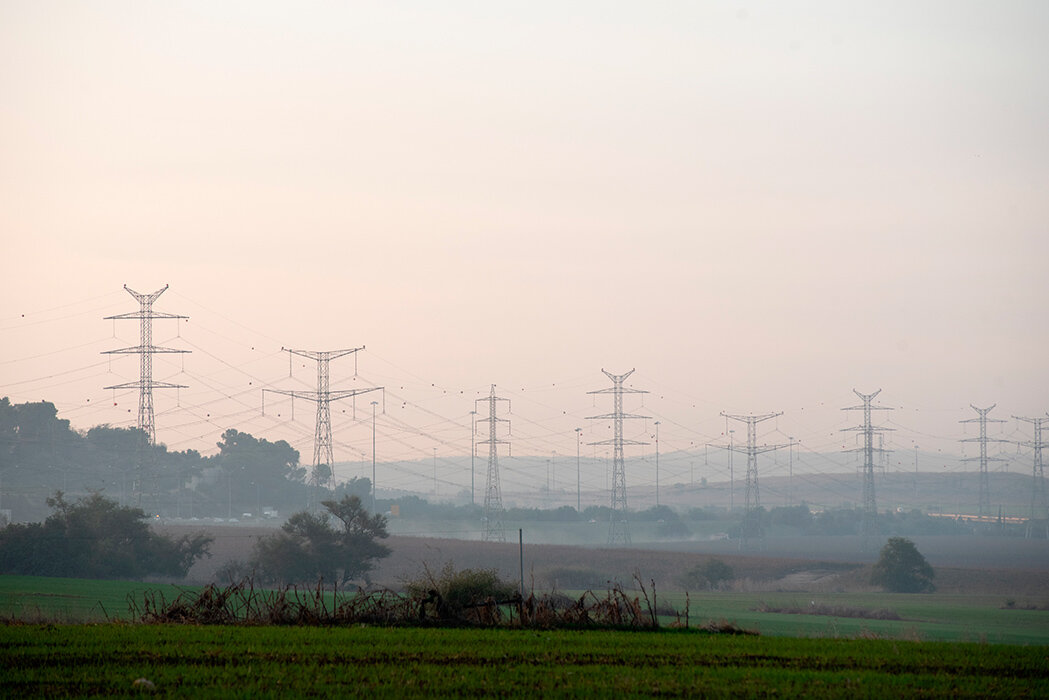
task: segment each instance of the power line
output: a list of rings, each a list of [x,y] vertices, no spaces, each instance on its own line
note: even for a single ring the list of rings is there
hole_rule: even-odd
[[[876,535],[876,524],[877,512],[874,477],[874,452],[884,452],[883,448],[874,448],[874,435],[893,429],[887,428],[875,428],[872,424],[872,410],[894,410],[888,407],[878,406],[872,406],[871,401],[881,392],[881,388],[871,394],[862,394],[853,388],[853,392],[864,402],[860,406],[846,407],[841,410],[862,410],[864,417],[862,426],[846,428],[842,431],[862,431],[864,436],[864,447],[856,450],[846,450],[849,452],[862,451],[864,455],[863,478],[863,512],[862,531],[864,548],[869,547],[869,538]]]
[[[761,538],[763,534],[760,519],[760,496],[758,480],[757,454],[777,449],[783,445],[776,445],[757,447],[756,440],[756,424],[782,415],[782,412],[759,415],[733,415],[722,412],[721,415],[727,418],[744,422],[747,426],[747,445],[745,450],[736,449],[747,453],[747,463],[744,518],[741,527],[739,545],[741,549],[745,547],[749,535]]]
[[[969,461],[979,460],[979,472],[978,515],[990,515],[990,504],[988,466],[988,461],[1005,461],[997,457],[987,457],[987,442],[1007,442],[1003,440],[993,440],[987,437],[987,422],[1005,423],[1004,420],[986,418],[989,413],[997,404],[982,409],[970,404],[971,408],[978,413],[978,418],[963,420],[959,423],[966,423],[979,422],[980,437],[964,439],[960,442],[978,442],[980,451],[979,457],[963,459]]]
[[[495,385],[492,383],[489,396],[483,399],[475,399],[475,408],[477,401],[487,401],[489,405],[489,417],[478,421],[489,423],[489,437],[487,441],[489,451],[483,521],[483,541],[505,542],[505,533],[502,522],[503,510],[498,463],[497,444],[507,444],[508,441],[497,439],[497,425],[501,422],[509,424],[509,420],[497,417],[496,405],[498,401],[505,401],[509,404],[509,400],[497,397],[495,393]]]
[[[102,352],[102,354],[138,354],[140,358],[140,377],[138,381],[104,387],[105,389],[139,388],[138,428],[145,433],[150,445],[155,445],[156,436],[152,390],[156,388],[186,388],[182,385],[154,381],[152,377],[153,354],[162,353],[187,353],[191,351],[157,346],[152,344],[152,322],[154,318],[167,319],[184,319],[189,317],[154,311],[152,307],[157,298],[162,295],[169,285],[149,294],[141,294],[124,285],[124,289],[140,303],[140,311],[105,317],[104,320],[140,319],[140,344],[136,346]]]
[[[1030,418],[1026,417],[1012,416],[1017,420],[1031,423],[1034,431],[1033,440],[1018,443],[1034,449],[1032,496],[1030,515],[1025,534],[1027,538],[1031,537],[1034,523],[1039,520],[1045,524],[1047,540],[1049,537],[1049,503],[1044,475],[1042,451],[1046,444],[1042,439],[1042,426],[1049,421],[1049,412],[1046,417]]]
[[[612,419],[614,424],[614,435],[612,440],[587,443],[591,445],[613,445],[610,525],[608,541],[609,545],[629,544],[631,540],[627,520],[627,502],[623,445],[645,445],[649,443],[623,439],[623,419],[651,418],[647,416],[628,414],[623,413],[623,393],[648,393],[647,391],[631,388],[624,388],[623,383],[636,369],[620,375],[615,375],[602,368],[602,372],[613,382],[613,387],[587,392],[591,394],[613,394],[614,400],[613,413],[587,417],[592,420],[603,420]]]
[[[317,389],[313,391],[304,391],[269,389],[263,389],[263,397],[267,391],[296,398],[302,398],[317,403],[314,443],[314,453],[313,468],[310,475],[310,492],[311,504],[314,508],[319,500],[317,491],[321,488],[331,489],[334,485],[334,454],[332,436],[330,406],[331,401],[335,401],[382,389],[384,387],[375,387],[347,390],[330,390],[329,364],[331,360],[355,353],[363,349],[364,347],[331,351],[315,351],[281,348],[289,354],[289,368],[292,355],[315,360],[317,364]]]

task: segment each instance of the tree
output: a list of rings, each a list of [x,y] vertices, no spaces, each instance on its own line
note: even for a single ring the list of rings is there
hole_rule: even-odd
[[[710,558],[704,562],[696,565],[681,577],[680,582],[687,588],[697,588],[718,589],[735,577],[733,569],[727,564],[718,558]]]
[[[871,583],[882,587],[889,591],[910,593],[931,592],[936,589],[931,580],[936,574],[912,541],[901,537],[891,537],[882,549],[879,560],[872,569]]]
[[[306,468],[299,466],[299,453],[285,441],[270,442],[229,428],[221,436],[222,440],[218,444],[219,454],[212,458],[214,465],[221,469],[222,480],[212,507],[212,511],[220,513],[235,508],[237,513],[245,511],[253,512],[263,503],[280,507],[303,502]]]
[[[296,513],[283,525],[279,534],[262,540],[256,545],[253,564],[258,576],[264,580],[311,583],[319,578],[340,583],[362,577],[374,566],[374,562],[389,555],[391,550],[375,540],[388,537],[385,516],[371,515],[364,509],[358,495],[348,495],[337,501],[323,501],[326,512],[315,514],[305,511]],[[333,517],[341,527],[333,527],[331,523]]]
[[[69,503],[60,491],[46,501],[54,512],[42,523],[9,526],[0,531],[0,573],[111,579],[138,579],[151,575],[183,578],[197,559],[208,554],[211,538],[204,535],[187,536],[174,540],[150,531],[146,514],[138,508],[124,507],[96,493]]]

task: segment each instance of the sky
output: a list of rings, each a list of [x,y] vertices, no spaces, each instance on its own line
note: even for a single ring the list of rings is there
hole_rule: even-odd
[[[316,365],[282,354],[281,347],[311,350],[367,349],[330,365],[333,390],[384,385],[386,391],[333,405],[337,460],[371,454],[370,399],[380,396],[376,451],[382,460],[470,454],[470,412],[493,384],[508,402],[515,455],[575,455],[577,426],[595,458],[610,427],[586,417],[612,411],[602,371],[635,372],[627,383],[650,394],[626,397],[625,409],[652,418],[627,422],[628,438],[651,441],[659,419],[664,452],[723,443],[731,424],[719,414],[784,414],[762,425],[761,442],[799,441],[812,453],[855,448],[856,395],[877,391],[887,448],[973,454],[972,406],[992,406],[996,439],[1030,440],[1030,427],[1012,416],[1044,416],[1049,408],[1046,307],[1049,296],[1049,5],[1043,2],[658,2],[74,2],[8,0],[0,5],[0,393],[15,402],[50,400],[76,428],[135,425],[138,395],[101,388],[138,379],[138,358],[100,354],[139,343],[137,322],[102,320],[139,308],[123,286],[145,293],[170,285],[154,308],[190,319],[155,322],[154,343],[192,352],[155,356],[154,379],[187,386],[153,393],[159,442],[211,454],[226,427],[290,442],[312,461],[313,405],[266,395],[260,389],[315,389]]]

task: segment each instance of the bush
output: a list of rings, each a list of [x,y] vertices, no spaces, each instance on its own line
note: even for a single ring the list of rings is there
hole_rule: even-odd
[[[152,575],[182,578],[197,559],[208,554],[211,538],[204,535],[186,536],[174,541],[149,530],[148,517],[141,509],[121,506],[97,493],[69,503],[60,491],[46,501],[54,512],[42,523],[10,525],[0,531],[0,573],[106,579],[139,579]]]
[[[711,558],[704,562],[696,565],[682,576],[679,582],[687,589],[699,589],[704,588],[710,590],[721,588],[726,583],[735,578],[733,569],[727,564],[718,558]]]
[[[465,609],[481,605],[491,599],[497,602],[511,599],[517,595],[517,585],[501,579],[495,569],[468,569],[456,570],[450,561],[436,576],[428,568],[421,577],[406,583],[405,589],[410,596],[419,598],[429,596],[435,597],[442,616],[460,616]]]
[[[918,550],[912,541],[901,537],[891,537],[881,551],[879,560],[872,569],[871,583],[892,592],[916,593],[921,592],[931,592],[936,589],[931,580],[935,576],[935,572]]]
[[[612,577],[595,569],[580,567],[563,566],[550,568],[543,573],[543,577],[551,589],[558,590],[582,590],[603,589],[609,586]]]

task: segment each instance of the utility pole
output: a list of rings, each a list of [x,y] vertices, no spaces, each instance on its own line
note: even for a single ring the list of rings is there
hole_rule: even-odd
[[[1049,412],[1046,417],[1033,418],[1013,416],[1016,420],[1031,423],[1034,431],[1033,440],[1018,443],[1033,448],[1034,453],[1032,497],[1030,514],[1024,536],[1030,540],[1035,522],[1040,521],[1045,524],[1045,536],[1049,540],[1049,502],[1044,475],[1042,451],[1046,444],[1042,438],[1042,428],[1044,424],[1049,423]]]
[[[506,401],[509,409],[510,401],[496,396],[494,383],[487,398],[475,400],[475,407],[477,401],[488,401],[488,418],[479,420],[489,424],[489,436],[487,441],[489,452],[483,522],[484,528],[482,535],[484,541],[505,542],[505,534],[502,520],[503,510],[498,465],[498,455],[497,444],[509,444],[505,441],[497,438],[497,426],[500,422],[509,424],[509,420],[497,417],[497,401]]]
[[[734,430],[729,430],[730,444],[728,458],[728,463],[730,475],[730,503],[729,510],[730,512],[734,510],[734,463],[733,459],[734,451]]]
[[[997,405],[982,409],[970,404],[971,408],[978,413],[978,418],[963,420],[958,422],[965,423],[979,422],[980,437],[960,440],[964,442],[978,442],[980,446],[980,456],[975,458],[967,458],[963,461],[973,461],[978,459],[980,464],[979,469],[978,516],[991,516],[988,469],[988,461],[1005,461],[1000,458],[987,457],[987,443],[991,441],[998,442],[1006,442],[1002,440],[992,440],[987,437],[987,422],[1005,423],[1004,420],[987,418],[988,413]]]
[[[376,432],[375,428],[376,414],[376,408],[378,401],[371,401],[372,411],[372,490],[372,512],[373,516],[377,512],[376,505],[377,498],[376,489]]]
[[[582,428],[577,427],[574,431],[575,431],[577,438],[577,513],[581,513],[581,479],[580,456],[581,436]]]
[[[655,499],[657,508],[660,504],[659,495],[659,429],[660,421],[655,421],[654,423],[656,432],[655,433]]]
[[[315,429],[313,468],[309,480],[309,507],[314,509],[319,501],[319,489],[324,488],[333,488],[335,483],[333,442],[330,409],[331,402],[383,389],[383,387],[375,387],[347,390],[330,391],[329,364],[331,360],[355,353],[365,348],[363,347],[330,351],[315,351],[280,348],[289,353],[289,368],[292,354],[317,361],[317,391],[306,391],[263,389],[264,396],[267,391],[296,398],[300,398],[315,402],[317,406]]]
[[[914,486],[915,508],[919,504],[917,503],[918,487],[918,473],[919,446],[916,442],[915,446],[915,458],[914,463],[915,471],[914,482]]]
[[[788,503],[792,508],[794,504],[793,493],[793,448],[794,438],[789,436],[789,471],[788,494]]]
[[[744,517],[741,526],[739,545],[740,549],[745,548],[748,537],[753,536],[760,539],[763,535],[760,519],[760,500],[758,479],[757,454],[777,449],[782,445],[775,445],[758,447],[756,443],[756,424],[780,416],[782,412],[759,415],[733,415],[722,412],[721,415],[727,418],[744,422],[747,426],[747,446],[745,450],[747,457],[747,463]]]
[[[476,447],[475,443],[476,431],[476,419],[477,411],[475,410],[470,411],[471,421],[471,506],[475,505],[475,459]]]
[[[646,416],[625,414],[623,410],[623,393],[648,393],[647,391],[630,388],[624,388],[623,383],[635,370],[619,375],[615,375],[603,369],[601,370],[613,383],[613,387],[589,392],[589,394],[614,394],[614,413],[588,417],[588,419],[613,420],[614,428],[614,439],[588,443],[592,445],[613,445],[613,453],[609,545],[630,544],[630,537],[627,521],[627,498],[625,478],[624,445],[644,445],[649,443],[623,439],[623,419],[650,418]]]
[[[105,317],[103,320],[119,320],[136,319],[140,320],[140,344],[136,346],[102,352],[101,354],[138,354],[140,358],[140,377],[138,381],[103,387],[108,390],[135,388],[139,389],[138,417],[137,427],[145,433],[150,446],[156,445],[156,435],[152,389],[157,388],[186,388],[185,385],[154,381],[152,377],[152,355],[174,353],[183,354],[191,351],[152,345],[152,319],[187,319],[187,316],[153,311],[152,305],[168,289],[169,285],[149,294],[142,294],[134,291],[125,284],[123,288],[139,302],[140,308],[139,312],[134,312]]]
[[[853,388],[853,392],[864,402],[859,406],[847,407],[840,410],[863,410],[863,425],[844,429],[843,432],[850,431],[862,431],[864,438],[864,446],[850,451],[862,451],[864,455],[863,478],[863,518],[861,530],[864,550],[869,546],[869,538],[877,534],[877,511],[874,476],[874,452],[883,452],[883,448],[874,448],[874,436],[891,429],[872,426],[872,410],[892,410],[888,407],[872,406],[871,401],[881,392],[881,388],[871,394],[862,394]]]

